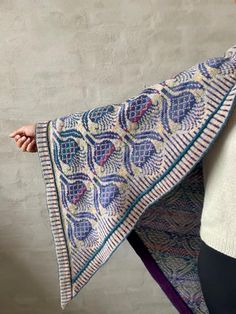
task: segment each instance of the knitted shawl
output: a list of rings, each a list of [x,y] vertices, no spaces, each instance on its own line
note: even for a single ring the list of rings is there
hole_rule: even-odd
[[[197,262],[201,240],[199,234],[204,196],[203,166],[202,159],[220,133],[231,113],[236,101],[236,45],[226,50],[223,56],[210,58],[159,83],[146,87],[137,95],[119,104],[110,104],[71,114],[46,121],[36,122],[36,140],[45,188],[46,199],[58,267],[61,306],[62,310],[77,295],[99,268],[105,264],[122,242],[126,239],[177,310],[181,313],[207,313],[198,275]]]

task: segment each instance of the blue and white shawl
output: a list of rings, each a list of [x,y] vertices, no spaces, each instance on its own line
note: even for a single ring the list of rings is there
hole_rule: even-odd
[[[202,159],[220,133],[231,113],[236,99],[236,45],[226,51],[223,56],[210,58],[185,70],[162,82],[146,88],[138,95],[118,104],[111,104],[72,114],[47,121],[41,121],[36,124],[36,139],[43,179],[45,183],[47,205],[57,258],[62,310],[73,299],[102,265],[107,261],[122,242],[127,239],[154,278],[180,313],[207,313],[198,275],[197,260],[200,247],[199,230],[204,194]]]

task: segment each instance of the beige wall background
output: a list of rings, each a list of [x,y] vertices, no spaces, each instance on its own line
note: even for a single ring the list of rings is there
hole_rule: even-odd
[[[9,133],[22,125],[56,117],[102,105],[121,102],[141,92],[144,87],[157,83],[209,57],[222,55],[224,51],[236,43],[236,5],[233,0],[109,0],[39,0],[0,0],[0,172],[0,294],[1,314],[60,314],[59,285],[56,258],[47,210],[44,184],[37,154],[22,153],[8,137]],[[149,274],[140,259],[126,241],[66,308],[64,314],[119,314],[173,314],[177,312],[165,295]]]

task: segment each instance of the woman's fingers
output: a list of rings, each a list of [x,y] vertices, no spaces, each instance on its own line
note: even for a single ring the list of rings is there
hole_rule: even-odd
[[[22,136],[18,135],[17,135],[14,137],[15,141],[16,141]]]
[[[28,145],[26,149],[27,152],[36,152],[37,150],[36,142],[34,138]]]
[[[14,136],[14,139],[16,143],[17,147],[18,147],[24,152],[37,152],[37,148],[36,141],[35,137],[28,137],[24,135],[24,137],[18,134]]]
[[[30,142],[31,139],[28,137],[21,146],[21,149],[24,153],[26,151],[27,147]]]
[[[20,137],[16,142],[16,145],[20,148],[21,148],[26,139],[26,136],[24,136]]]

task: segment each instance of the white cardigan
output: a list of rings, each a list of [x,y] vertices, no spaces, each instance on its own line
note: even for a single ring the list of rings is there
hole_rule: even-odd
[[[205,190],[205,194],[201,219],[200,236],[203,241],[214,249],[234,258],[236,258],[236,108],[233,108],[232,112],[218,137],[212,145],[204,158],[203,156],[203,169]]]

